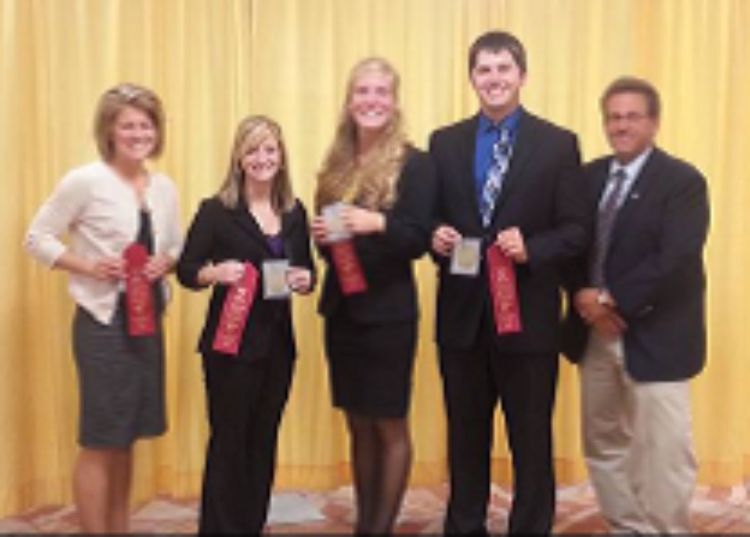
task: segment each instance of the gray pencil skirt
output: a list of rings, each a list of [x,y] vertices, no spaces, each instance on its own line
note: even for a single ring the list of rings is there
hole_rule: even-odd
[[[76,308],[73,324],[73,349],[78,372],[80,397],[79,444],[87,448],[127,448],[138,438],[158,436],[166,431],[164,391],[164,363],[163,340],[160,323],[156,335],[144,337],[131,337],[127,335],[124,309],[121,300],[111,325],[102,324],[81,307]]]

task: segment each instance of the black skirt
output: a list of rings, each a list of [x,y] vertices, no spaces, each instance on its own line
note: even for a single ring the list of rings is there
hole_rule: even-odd
[[[359,415],[380,418],[404,418],[409,409],[416,341],[417,322],[413,321],[372,324],[356,323],[345,317],[334,316],[326,319],[325,332],[325,342],[329,365],[329,376],[334,406]]]

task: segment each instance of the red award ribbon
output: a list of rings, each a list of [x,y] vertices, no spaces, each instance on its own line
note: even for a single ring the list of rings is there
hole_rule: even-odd
[[[488,275],[493,304],[495,322],[498,334],[507,334],[518,333],[522,331],[519,305],[517,291],[515,269],[514,264],[502,251],[498,245],[492,244],[487,250]]]
[[[248,317],[254,301],[259,277],[257,269],[251,263],[244,263],[245,270],[242,278],[229,289],[225,298],[219,322],[212,346],[213,350],[231,355],[237,355]]]
[[[123,251],[125,266],[127,325],[129,336],[146,336],[155,334],[156,330],[152,284],[143,272],[149,256],[146,247],[139,243],[133,243]]]
[[[332,257],[336,272],[344,295],[349,295],[363,292],[367,290],[367,283],[362,268],[351,240],[345,240],[330,244]]]

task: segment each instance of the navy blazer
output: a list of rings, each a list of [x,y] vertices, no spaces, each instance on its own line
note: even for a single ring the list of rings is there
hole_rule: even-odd
[[[423,255],[429,247],[434,190],[434,181],[431,163],[426,153],[410,147],[405,162],[396,184],[397,195],[393,207],[385,211],[386,228],[382,234],[354,236],[353,244],[369,288],[365,292],[346,296],[342,294],[339,280],[335,269],[331,266],[329,248],[323,245],[319,250],[329,266],[326,272],[318,310],[324,316],[344,315],[357,322],[366,324],[417,320],[418,314],[418,304],[416,288],[411,261]]]
[[[435,225],[448,224],[465,237],[477,237],[483,240],[483,250],[494,241],[499,230],[517,226],[524,237],[529,259],[528,263],[515,265],[523,332],[498,338],[499,348],[513,352],[558,352],[560,342],[561,294],[560,264],[583,252],[589,240],[588,206],[582,193],[584,188],[577,137],[572,133],[524,111],[521,116],[508,173],[495,208],[491,226],[485,231],[481,223],[473,170],[478,115],[435,131],[431,136],[430,151],[435,167],[437,190]],[[437,312],[437,341],[440,346],[457,349],[468,349],[475,343],[480,329],[487,324],[487,316],[491,315],[490,296],[484,262],[479,276],[471,277],[449,274],[450,258],[434,255],[439,268],[439,282]]]
[[[709,208],[706,182],[701,173],[689,164],[654,147],[618,213],[614,222],[604,268],[606,286],[628,326],[623,339],[626,369],[636,381],[673,381],[687,379],[699,373],[705,362],[705,319],[704,306],[705,280],[702,254],[709,227]],[[590,329],[571,307],[565,323],[564,353],[574,362],[582,359]],[[585,168],[591,214],[595,214],[610,168],[612,157],[608,156],[589,163]],[[589,258],[593,254],[589,252],[578,260],[569,284],[571,300],[577,290],[588,285]]]
[[[296,354],[289,300],[264,300],[262,296],[262,261],[275,258],[266,237],[242,199],[235,210],[225,207],[218,198],[212,197],[202,201],[189,229],[183,250],[177,265],[177,276],[182,285],[195,290],[203,288],[197,281],[198,272],[208,262],[216,263],[232,259],[251,262],[258,270],[260,274],[255,300],[249,316],[237,358],[243,360],[251,360],[267,357],[274,349],[283,348],[287,357],[291,360]],[[282,214],[281,223],[281,233],[284,245],[284,254],[292,266],[304,267],[312,271],[314,284],[314,267],[311,256],[308,221],[303,205],[297,200],[291,210]],[[219,355],[212,346],[224,302],[229,286],[215,283],[197,350],[206,355]],[[279,333],[278,327],[283,335],[284,342],[272,341]]]

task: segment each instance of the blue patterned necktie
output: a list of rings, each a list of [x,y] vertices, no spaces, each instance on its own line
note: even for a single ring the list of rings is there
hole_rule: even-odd
[[[512,151],[508,129],[504,128],[500,130],[500,136],[493,146],[493,159],[487,173],[481,196],[480,211],[483,226],[488,227],[491,222],[496,202],[502,189],[503,181],[506,175],[508,168]]]
[[[613,183],[606,197],[602,201],[597,214],[595,245],[591,265],[591,282],[596,287],[604,287],[604,264],[609,245],[612,228],[618,211],[620,207],[620,201],[627,178],[627,174],[624,168],[618,168],[610,176]]]

